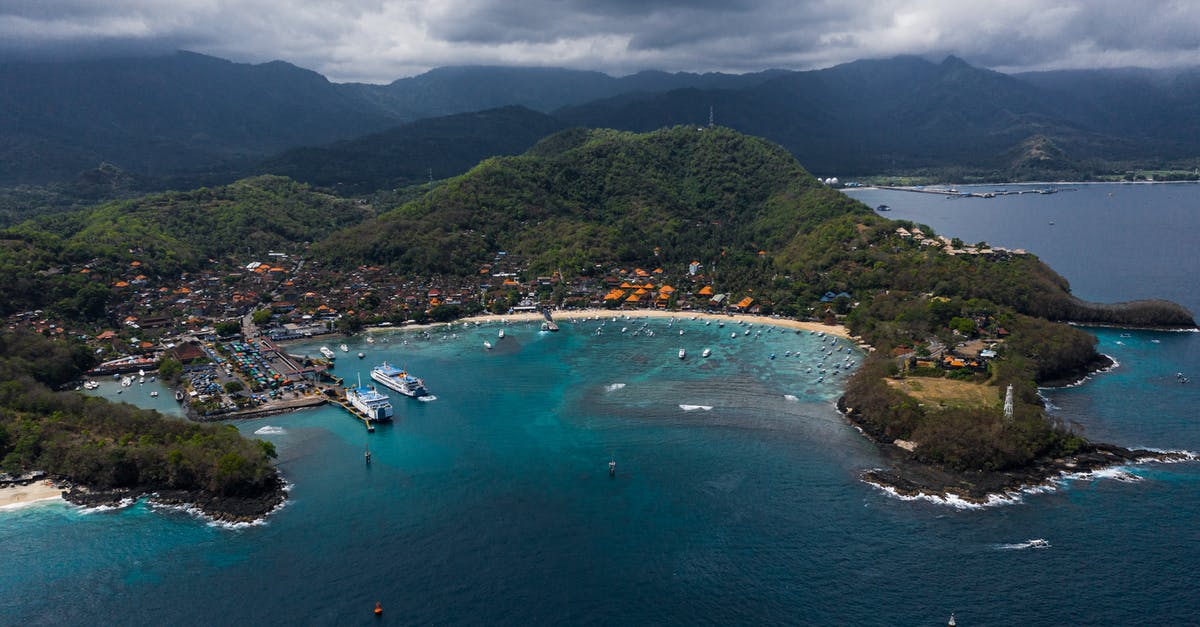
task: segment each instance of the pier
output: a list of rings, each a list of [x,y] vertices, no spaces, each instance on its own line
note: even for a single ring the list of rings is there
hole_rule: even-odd
[[[366,427],[367,431],[373,433],[375,429],[373,424],[369,418],[343,398],[333,401],[344,409],[354,417],[362,421]]]
[[[542,308],[541,312],[545,320],[542,326],[543,330],[555,332],[559,331],[557,324],[553,321],[551,313],[549,308]]]

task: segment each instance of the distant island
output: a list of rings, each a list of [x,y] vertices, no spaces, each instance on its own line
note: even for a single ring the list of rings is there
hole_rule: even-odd
[[[642,134],[574,128],[546,137],[523,155],[488,159],[464,174],[398,197],[350,200],[281,177],[261,176],[218,187],[151,195],[35,218],[0,233],[0,309],[11,329],[3,334],[7,387],[0,427],[0,469],[12,473],[41,469],[105,494],[159,494],[159,498],[200,503],[216,516],[253,516],[277,506],[282,494],[270,444],[243,438],[231,427],[183,423],[50,389],[67,385],[98,360],[138,354],[175,373],[237,339],[248,323],[275,340],[359,331],[370,326],[452,320],[475,313],[594,308],[610,311],[705,311],[773,316],[842,325],[874,350],[848,383],[842,403],[847,415],[895,461],[894,470],[870,473],[866,479],[902,490],[941,490],[975,498],[1067,467],[1115,463],[1145,454],[1090,442],[1047,417],[1036,386],[1105,367],[1092,335],[1064,321],[1159,328],[1194,328],[1192,313],[1168,301],[1094,305],[1072,297],[1064,280],[1029,253],[940,236],[926,225],[889,220],[815,179],[783,147],[718,126],[679,126]],[[195,401],[212,418],[277,392],[282,377],[226,387]]]

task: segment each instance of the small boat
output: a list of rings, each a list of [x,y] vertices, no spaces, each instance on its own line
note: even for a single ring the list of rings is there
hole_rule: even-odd
[[[711,349],[707,348],[705,348],[702,353],[702,357],[706,358],[710,356],[711,354]]]
[[[737,335],[736,333],[731,333],[731,339],[736,339]]]
[[[150,394],[151,397],[158,397],[159,395],[158,391],[152,391]]]
[[[1030,548],[1048,548],[1052,545],[1045,539],[1038,538],[1036,539],[1030,539],[1027,543]]]
[[[357,355],[358,358],[361,359],[365,358],[365,354],[362,352],[358,352]]]
[[[376,616],[380,616],[383,612],[381,604],[381,602],[377,602],[376,607],[375,605],[374,613]]]
[[[339,345],[339,349],[343,352],[348,352],[349,350],[348,345],[343,343]]]
[[[615,470],[616,464],[615,459],[611,459],[608,465],[610,478],[615,476]]]
[[[686,352],[684,348],[680,348],[678,354],[679,359],[685,359],[686,355]]]
[[[319,350],[323,356],[327,359],[332,360],[336,359],[336,355],[330,348],[326,346],[322,346]]]
[[[184,399],[184,395],[182,391],[181,390],[177,390],[174,395],[175,400],[178,402],[182,402]]]
[[[498,332],[498,337],[499,339],[503,339],[505,337],[505,333],[503,329],[500,329]]]
[[[369,335],[367,335],[365,339],[368,344],[372,344],[376,342],[373,336]]]
[[[492,345],[489,341],[485,340],[484,340],[483,344],[485,349],[490,350],[491,350],[493,346]]]

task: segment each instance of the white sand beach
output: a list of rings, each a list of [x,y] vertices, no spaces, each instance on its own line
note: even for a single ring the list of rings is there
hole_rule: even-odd
[[[0,511],[19,508],[40,501],[62,499],[62,490],[44,481],[39,481],[27,485],[9,486],[0,488]]]
[[[630,318],[659,318],[684,320],[693,318],[700,319],[722,320],[736,323],[742,321],[749,323],[768,325],[800,330],[822,332],[844,338],[850,338],[848,330],[843,325],[829,325],[817,322],[800,321],[786,318],[740,314],[719,314],[699,312],[635,309],[628,310],[585,309],[587,310],[552,311],[555,322],[559,324],[595,319],[610,320],[615,317],[619,319]],[[498,315],[493,314],[472,316],[456,321],[466,323],[491,323],[537,321],[544,319],[540,313],[532,312]]]

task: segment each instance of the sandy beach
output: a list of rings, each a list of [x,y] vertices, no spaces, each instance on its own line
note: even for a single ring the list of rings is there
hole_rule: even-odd
[[[798,321],[793,319],[741,314],[722,314],[639,309],[626,310],[586,309],[555,311],[551,312],[555,321],[559,326],[577,321],[619,318],[643,318],[706,319],[769,325],[799,330],[820,332],[848,339],[852,338],[845,326],[839,325],[828,325],[817,322]],[[534,311],[500,315],[492,314],[472,316],[453,321],[457,323],[470,323],[491,324],[542,321],[543,315]],[[373,332],[435,327],[445,323],[429,325],[408,325],[400,327],[375,327],[369,330]]]
[[[39,481],[23,486],[9,486],[0,488],[0,511],[8,509],[15,509],[33,503],[47,500],[62,499],[62,490],[52,485],[48,485],[45,481]]]

